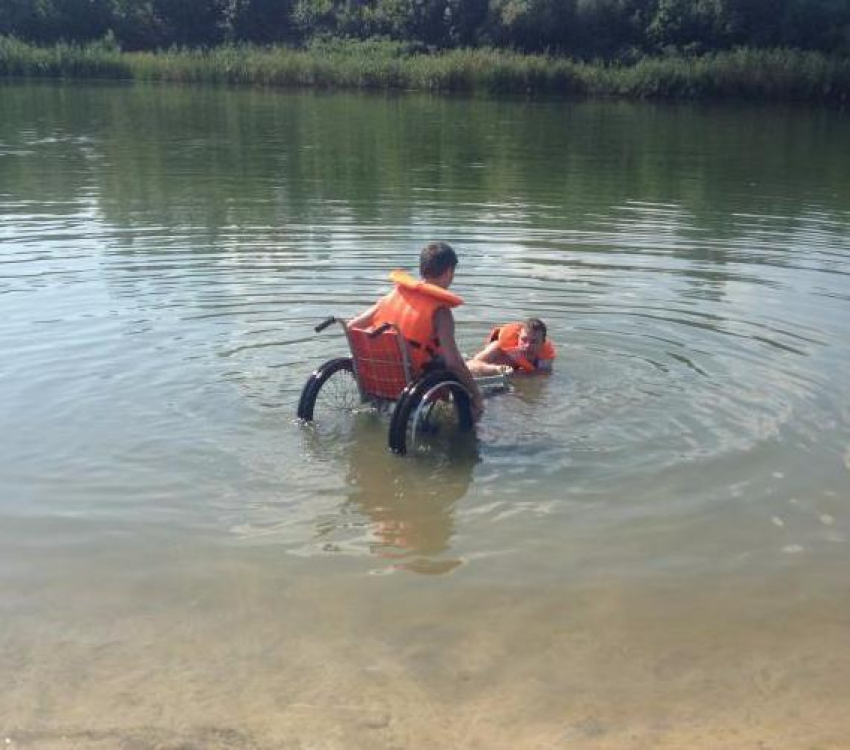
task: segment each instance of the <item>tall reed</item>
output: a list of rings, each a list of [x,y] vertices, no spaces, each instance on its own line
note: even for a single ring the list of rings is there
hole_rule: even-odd
[[[428,54],[400,43],[335,41],[314,44],[306,48],[225,46],[208,50],[174,49],[152,52],[122,52],[107,42],[82,46],[62,44],[47,48],[34,46],[10,37],[0,37],[0,76],[130,79],[144,81],[195,82],[281,86],[481,92],[486,94],[561,95],[584,95],[679,99],[715,98],[850,103],[850,60],[803,51],[742,49],[712,53],[697,57],[675,56],[644,58],[632,64],[588,63],[544,55],[525,55],[490,48],[460,49]]]

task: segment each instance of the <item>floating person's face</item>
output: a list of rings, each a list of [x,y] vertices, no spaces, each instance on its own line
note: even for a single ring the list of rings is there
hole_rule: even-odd
[[[544,340],[542,332],[538,331],[530,331],[527,327],[523,327],[520,332],[518,340],[518,346],[523,355],[530,359],[533,359],[539,356]]]

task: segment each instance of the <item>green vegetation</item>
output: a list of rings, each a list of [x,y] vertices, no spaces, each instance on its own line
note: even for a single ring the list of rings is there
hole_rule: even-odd
[[[1,0],[0,5],[0,75],[88,77],[392,89],[610,95],[662,98],[737,97],[846,103],[850,86],[850,0]]]
[[[764,49],[790,48],[842,55],[850,55],[850,4],[845,0],[4,0],[0,5],[0,33],[44,46],[64,42],[84,44],[110,36],[125,51],[232,44],[302,44],[319,37],[366,39],[380,37],[440,49],[490,47],[537,53],[546,52],[581,59],[621,59],[670,52],[700,53],[744,47]]]
[[[429,53],[391,42],[317,42],[305,49],[227,45],[208,50],[174,49],[157,52],[122,52],[107,42],[79,45],[61,43],[47,48],[33,46],[12,38],[0,38],[0,73],[17,76],[106,78],[177,82],[203,82],[237,84],[503,93],[619,96],[645,98],[699,98],[714,97],[844,103],[850,99],[850,60],[809,52],[789,50],[734,50],[694,56],[673,55],[638,60],[634,63],[587,63],[546,55],[523,54],[492,49],[458,49]]]
[[[850,53],[850,4],[845,0],[4,0],[0,5],[0,35],[14,36],[36,44],[49,45],[62,41],[83,44],[110,36],[126,51],[243,43],[258,44],[303,43],[318,37],[362,39],[380,37],[439,48],[482,47],[509,48],[524,52],[549,52],[582,59],[627,57],[634,54],[655,55],[671,49],[688,52],[705,52],[739,47],[800,49],[845,55]]]

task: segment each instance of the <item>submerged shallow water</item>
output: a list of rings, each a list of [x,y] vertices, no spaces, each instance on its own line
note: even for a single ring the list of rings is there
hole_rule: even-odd
[[[0,732],[22,746],[386,747],[725,746],[840,744],[850,728],[836,698],[850,687],[847,658],[850,461],[850,192],[847,118],[837,113],[796,110],[380,97],[166,88],[8,84],[0,100],[0,416],[0,609]],[[447,458],[399,459],[386,453],[386,416],[365,413],[333,433],[295,423],[300,387],[315,366],[346,351],[339,334],[311,332],[325,315],[353,316],[385,290],[391,268],[414,269],[419,248],[433,238],[449,240],[462,256],[454,288],[467,302],[456,312],[458,341],[471,354],[494,324],[536,313],[548,323],[560,356],[551,377],[517,380],[511,393],[491,397],[477,435]]]

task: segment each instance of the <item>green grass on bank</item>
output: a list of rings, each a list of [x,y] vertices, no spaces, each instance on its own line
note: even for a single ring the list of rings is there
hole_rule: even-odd
[[[148,81],[239,84],[269,86],[323,87],[500,93],[578,95],[681,99],[721,98],[816,102],[846,104],[850,99],[850,60],[793,50],[738,50],[712,53],[697,57],[672,56],[643,59],[633,64],[586,63],[544,55],[525,55],[492,49],[464,49],[425,54],[391,42],[334,42],[317,44],[305,49],[278,47],[227,46],[208,50],[177,49],[154,52],[122,52],[106,42],[82,46],[62,44],[39,48],[9,37],[0,37],[0,75],[53,78],[97,78]]]

